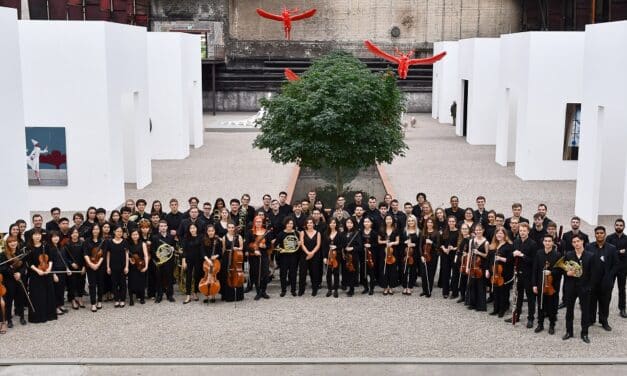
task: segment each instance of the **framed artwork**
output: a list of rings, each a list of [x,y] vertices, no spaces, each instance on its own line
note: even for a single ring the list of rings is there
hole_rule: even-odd
[[[68,186],[67,171],[67,156],[65,127],[26,127],[26,160],[29,186]]]

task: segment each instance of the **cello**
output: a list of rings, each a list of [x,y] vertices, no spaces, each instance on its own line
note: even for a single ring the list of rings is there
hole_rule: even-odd
[[[235,244],[239,239],[239,235],[235,234],[232,241],[232,248],[229,257],[229,264],[227,280],[227,285],[232,288],[236,289],[241,287],[244,285],[245,279],[243,270],[244,254],[240,248],[236,250]],[[225,238],[229,237],[225,234]]]
[[[206,260],[203,263],[203,270],[205,274],[201,279],[199,283],[199,290],[203,295],[207,296],[215,296],[220,290],[221,286],[217,276],[221,268],[221,264],[219,260],[215,259],[217,260],[213,260],[211,264]],[[214,255],[217,239],[214,239],[213,242],[212,253],[210,258]]]

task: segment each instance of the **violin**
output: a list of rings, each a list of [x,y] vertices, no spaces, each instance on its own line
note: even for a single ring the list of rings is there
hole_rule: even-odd
[[[38,256],[38,263],[37,268],[42,271],[44,272],[48,271],[49,265],[49,257],[47,254],[43,253]]]
[[[329,253],[327,260],[327,264],[331,269],[335,269],[339,267],[339,263],[337,259],[337,250],[335,249],[331,249],[330,248]]]
[[[131,257],[132,262],[137,268],[137,269],[141,271],[142,270],[145,268],[146,264],[144,257],[136,253],[133,253]]]
[[[227,280],[227,285],[232,288],[238,288],[243,286],[245,279],[243,270],[244,254],[242,250],[235,250],[234,246],[237,239],[237,235],[235,235],[233,241],[233,248],[230,253],[229,266]]]
[[[221,268],[221,263],[217,260],[213,260],[212,264],[205,260],[203,263],[203,270],[205,274],[201,279],[198,286],[199,290],[203,295],[208,296],[214,296],[219,292],[221,287],[217,275]]]
[[[345,257],[346,259],[346,265],[347,271],[352,273],[356,271],[355,266],[353,260],[353,256],[352,252],[348,252]]]
[[[499,287],[503,286],[505,282],[503,276],[503,265],[498,263],[497,264],[496,258],[498,255],[498,253],[495,254],[495,259],[494,264],[492,269],[491,282],[493,286]]]
[[[386,253],[385,259],[385,263],[388,265],[394,264],[396,261],[396,259],[394,255],[394,251],[393,247],[389,246],[391,247],[386,247],[385,251]]]
[[[468,264],[469,262],[468,257],[468,253],[466,252],[467,253],[462,253],[462,255],[460,267],[460,273],[463,274],[467,275],[468,273]]]
[[[405,261],[407,265],[413,265],[414,263],[414,248],[412,247],[406,247],[405,252]]]
[[[3,281],[4,276],[1,273],[0,276],[0,297],[6,296],[5,295],[7,291],[6,287],[4,286]]]
[[[367,269],[373,269],[374,267],[374,259],[373,254],[370,247],[364,247],[365,251],[366,265]],[[370,244],[369,240],[366,240],[366,244]]]
[[[470,277],[475,278],[483,278],[482,261],[480,256],[474,254],[474,250],[470,247],[472,253],[471,257],[470,268]]]
[[[100,246],[92,248],[92,249],[90,253],[90,260],[93,264],[97,264],[101,259],[103,257],[103,253],[101,248],[99,247]]]
[[[553,285],[553,277],[552,272],[551,274],[545,275],[544,278],[543,291],[541,292],[545,295],[550,296],[554,295],[556,291]],[[544,267],[543,273],[547,270],[549,270],[549,263],[547,260],[545,263],[545,269]]]
[[[432,244],[426,243],[425,241],[425,244],[423,248],[422,257],[424,257],[426,263],[428,263],[432,261],[432,254],[431,256],[432,248]]]

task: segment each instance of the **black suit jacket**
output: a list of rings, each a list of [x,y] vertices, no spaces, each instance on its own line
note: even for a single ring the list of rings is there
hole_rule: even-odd
[[[596,259],[592,253],[586,250],[585,249],[580,260],[577,257],[575,251],[571,251],[567,252],[564,258],[567,261],[574,261],[579,263],[582,267],[583,274],[580,278],[570,277],[564,271],[564,289],[570,291],[576,288],[582,289],[587,292],[591,291],[594,278],[595,280],[596,266],[595,267]]]
[[[572,231],[568,231],[563,234],[561,243],[563,252],[566,253],[571,251],[575,251],[572,245],[572,239],[573,233]],[[584,245],[584,246],[588,246],[589,240],[588,235],[587,235],[581,231],[579,231],[579,235],[583,237]]]
[[[595,266],[596,268],[594,272],[593,286],[601,288],[605,290],[612,290],[614,279],[619,267],[619,263],[618,259],[617,250],[615,246],[607,242],[604,243],[603,247],[599,248],[596,242],[586,245],[586,250],[590,252],[595,258]]]

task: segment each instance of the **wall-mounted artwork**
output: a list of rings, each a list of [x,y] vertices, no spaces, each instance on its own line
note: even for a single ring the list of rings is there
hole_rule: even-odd
[[[565,133],[563,153],[563,160],[578,160],[578,154],[581,117],[581,103],[566,103],[565,129]]]
[[[64,127],[26,127],[26,157],[29,186],[68,186],[67,171],[66,135]]]

